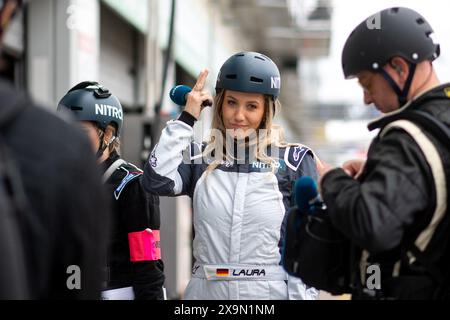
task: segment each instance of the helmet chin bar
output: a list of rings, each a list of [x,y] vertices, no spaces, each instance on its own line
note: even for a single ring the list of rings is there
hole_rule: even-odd
[[[382,68],[381,67],[379,72],[381,73],[381,74],[389,84],[394,91],[397,95],[398,100],[399,104],[399,108],[406,104],[408,100],[408,96],[415,73],[416,69],[416,64],[412,63],[408,63],[409,67],[409,74],[403,90],[399,87],[388,73]]]

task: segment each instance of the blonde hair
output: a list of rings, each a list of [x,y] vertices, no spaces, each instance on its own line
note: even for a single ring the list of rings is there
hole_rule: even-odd
[[[278,99],[274,100],[272,96],[268,95],[264,95],[264,112],[262,120],[256,134],[257,139],[252,139],[248,142],[248,146],[252,146],[254,153],[252,156],[256,159],[272,167],[273,172],[276,168],[278,155],[274,157],[267,154],[266,151],[269,146],[284,147],[289,146],[286,142],[282,128],[273,124],[273,118],[276,112],[281,108],[281,104]],[[206,157],[214,152],[221,151],[225,151],[221,159],[215,160],[208,166],[207,170],[208,174],[218,167],[222,161],[227,161],[236,160],[233,154],[230,153],[226,145],[220,146],[215,135],[211,135],[202,156]],[[212,126],[213,132],[220,132],[222,142],[227,141],[226,130],[223,120],[222,113],[223,104],[226,90],[222,90],[214,97],[214,104]],[[226,150],[217,150],[221,148]]]

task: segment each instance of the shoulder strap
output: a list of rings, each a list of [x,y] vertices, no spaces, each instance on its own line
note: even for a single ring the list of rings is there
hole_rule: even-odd
[[[424,251],[432,237],[437,226],[443,218],[446,212],[447,206],[447,188],[444,167],[442,160],[437,149],[433,143],[416,124],[408,120],[398,120],[391,123],[384,128],[380,134],[381,139],[389,130],[396,128],[400,128],[407,132],[415,141],[422,151],[431,170],[436,190],[436,208],[432,220],[427,228],[425,228],[415,241],[416,246],[422,251]]]
[[[105,184],[114,172],[116,170],[121,166],[126,163],[126,161],[122,159],[118,159],[110,166],[104,174],[102,180]]]
[[[436,191],[436,207],[430,224],[422,231],[408,250],[409,262],[411,265],[416,259],[424,266],[437,281],[442,282],[443,278],[442,273],[425,257],[423,253],[428,245],[437,227],[444,217],[447,211],[448,195],[449,194],[443,162],[436,147],[432,141],[424,134],[424,130],[440,141],[445,146],[450,146],[450,129],[429,114],[420,111],[416,111],[409,114],[405,119],[394,121],[383,128],[380,134],[381,138],[385,136],[388,131],[395,128],[400,128],[407,132],[415,141],[422,151],[432,172],[434,182]],[[421,124],[420,128],[416,123]]]

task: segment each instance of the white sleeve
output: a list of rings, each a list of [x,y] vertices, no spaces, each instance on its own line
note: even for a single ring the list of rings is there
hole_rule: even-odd
[[[143,184],[146,191],[160,195],[179,195],[186,186],[183,184],[189,184],[189,174],[184,174],[184,181],[178,169],[183,165],[183,152],[189,148],[194,133],[192,127],[182,121],[176,120],[170,120],[162,132],[158,143],[153,150],[145,166]],[[189,164],[183,167],[184,170],[189,170]]]

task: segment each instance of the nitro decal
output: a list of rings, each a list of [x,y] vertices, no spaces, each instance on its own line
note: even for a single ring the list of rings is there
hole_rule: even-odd
[[[269,164],[258,161],[252,163],[252,168],[255,169],[268,170],[273,168],[271,167],[275,167],[278,171],[278,169],[284,170],[285,168],[285,162],[282,160],[281,160],[274,163],[271,163]]]
[[[106,116],[115,118],[121,120],[123,120],[123,111],[116,107],[108,105],[100,104],[96,104],[95,107],[95,111],[96,115]]]
[[[271,77],[271,88],[274,89],[280,89],[281,87],[281,78],[279,77]]]

